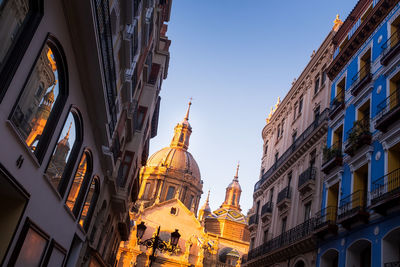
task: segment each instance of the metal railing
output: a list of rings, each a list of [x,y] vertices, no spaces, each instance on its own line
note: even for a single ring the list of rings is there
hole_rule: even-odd
[[[329,109],[325,109],[311,124],[294,142],[271,167],[268,171],[263,174],[261,179],[256,183],[254,187],[254,191],[257,191],[261,186],[283,163],[287,161],[287,160],[298,148],[302,146],[307,139],[313,134],[314,130],[318,129],[320,125],[327,121],[329,113]]]
[[[384,116],[385,115],[389,113],[394,109],[400,106],[400,87],[399,87],[384,100],[378,104],[377,109],[378,107],[378,112],[377,116],[378,120]]]
[[[353,153],[359,148],[367,142],[369,142],[362,138],[365,136],[371,136],[370,127],[370,120],[369,115],[363,118],[363,119],[356,121],[353,123],[353,127],[346,132],[347,138],[346,142],[345,143],[345,151],[346,153],[350,152],[350,154]],[[352,147],[351,151],[348,151],[350,147],[351,149]]]
[[[364,190],[358,190],[352,194],[342,199],[341,199],[339,208],[338,209],[338,219],[341,219],[346,217],[350,215],[355,212],[362,210],[365,207],[367,198]]]
[[[318,229],[328,225],[331,225],[336,223],[337,213],[337,207],[335,206],[329,206],[316,213],[315,220],[315,229]]]
[[[268,241],[256,248],[249,251],[247,261],[255,258],[269,253],[284,246],[286,246],[294,243],[309,236],[313,233],[315,222],[314,218],[312,218],[299,225]]]
[[[325,147],[323,151],[323,158],[324,162],[323,166],[326,162],[328,162],[334,158],[338,157],[342,157],[342,142],[340,141],[337,142],[331,145],[331,147]]]
[[[285,199],[285,198],[290,199],[291,197],[291,188],[289,185],[286,187],[278,193],[277,202],[278,203]]]
[[[390,196],[390,195],[400,191],[400,168],[399,168],[385,175],[372,183],[372,189],[370,193],[371,204],[374,204],[384,198]]]
[[[258,222],[258,216],[259,215],[255,214],[249,217],[249,226],[253,224],[257,224]]]
[[[400,267],[400,261],[396,261],[394,262],[384,263],[384,267]]]
[[[370,74],[371,74],[371,63],[370,61],[366,61],[364,66],[353,76],[352,80],[352,84],[354,84],[361,81]]]
[[[299,177],[298,187],[299,189],[302,185],[311,180],[315,180],[316,174],[316,168],[314,167],[310,167],[307,169],[302,173],[301,173]]]
[[[383,43],[381,47],[382,49],[382,57],[384,57],[388,54],[390,50],[398,45],[399,45],[400,37],[400,31],[398,30],[396,30],[388,39],[387,41]]]
[[[338,108],[338,107],[344,103],[345,95],[345,94],[344,90],[340,90],[335,98],[331,101],[330,105],[330,109],[332,112]]]
[[[262,215],[269,213],[272,213],[273,204],[272,201],[270,201],[268,202],[262,206],[261,212],[261,216]]]

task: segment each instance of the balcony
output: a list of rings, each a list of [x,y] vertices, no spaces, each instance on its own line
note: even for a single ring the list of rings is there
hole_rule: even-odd
[[[352,77],[353,86],[351,90],[351,94],[354,96],[357,96],[360,91],[370,82],[372,78],[371,69],[371,65],[369,61],[367,62],[365,62],[365,64],[353,78]]]
[[[394,262],[384,263],[384,267],[400,267],[400,261],[396,261]]]
[[[300,254],[304,254],[315,249],[316,249],[316,242],[312,234],[314,229],[314,219],[312,218],[272,239],[265,242],[265,243],[258,247],[249,251],[247,259],[247,266],[263,266],[272,265],[279,262],[284,261]]]
[[[315,228],[314,233],[317,237],[322,238],[328,233],[335,234],[337,233],[338,227],[336,223],[337,213],[337,207],[333,206],[329,206],[317,213],[315,217]]]
[[[389,173],[384,176],[373,182],[372,187],[370,194],[371,204],[370,208],[381,214],[386,214],[386,210],[392,207],[400,201],[400,168]]]
[[[289,207],[291,200],[291,188],[292,187],[288,186],[286,187],[278,193],[277,201],[277,205],[280,211],[285,210]]]
[[[386,66],[393,58],[396,55],[400,52],[400,33],[399,31],[395,31],[383,45],[381,46],[382,50],[382,56],[380,61],[382,65]]]
[[[334,144],[329,148],[327,147],[324,148],[323,153],[324,162],[322,165],[322,171],[326,174],[330,173],[331,170],[338,166],[342,166],[343,162],[342,147],[342,142],[338,142]]]
[[[262,206],[261,213],[261,217],[262,221],[264,224],[268,224],[271,220],[273,205],[274,204],[270,201],[268,202]]]
[[[298,189],[299,191],[303,196],[309,192],[313,192],[315,184],[316,172],[316,168],[314,167],[309,167],[309,168],[304,171],[304,172],[300,174],[298,184]]]
[[[329,118],[332,120],[340,111],[344,109],[345,104],[344,99],[344,90],[341,90],[333,100],[331,101],[330,106]]]
[[[249,227],[249,231],[251,232],[255,230],[258,223],[258,216],[259,215],[255,214],[251,216],[250,215],[248,223]]]
[[[340,201],[340,205],[338,209],[338,213],[337,222],[343,225],[346,229],[350,229],[352,224],[360,221],[366,223],[368,222],[369,214],[365,209],[367,198],[364,190],[359,190],[345,198]]]
[[[347,133],[348,138],[345,144],[345,148],[344,152],[350,156],[352,156],[351,157],[355,155],[359,149],[366,145],[370,145],[372,141],[372,135],[370,131],[370,126],[369,117],[354,122],[354,126]]]
[[[329,109],[325,109],[314,121],[295,141],[282,155],[270,169],[263,174],[261,179],[255,184],[254,188],[254,192],[260,189],[263,184],[273,176],[274,176],[278,173],[277,170],[282,169],[287,161],[294,157],[300,156],[302,153],[296,153],[299,149],[307,144],[312,145],[326,132],[327,128],[323,127],[323,125],[327,125],[327,122],[329,113]]]
[[[400,116],[400,88],[397,88],[394,92],[377,106],[378,108],[377,120],[376,121],[375,128],[383,132],[386,132],[389,126],[393,124],[395,122],[399,120]]]

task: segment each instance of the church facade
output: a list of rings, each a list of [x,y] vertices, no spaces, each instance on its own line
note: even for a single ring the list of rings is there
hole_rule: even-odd
[[[152,266],[240,266],[240,257],[248,252],[249,236],[247,225],[247,219],[242,213],[239,205],[241,190],[238,180],[238,169],[232,183],[227,187],[225,200],[219,209],[212,211],[209,205],[209,194],[204,205],[199,209],[199,205],[203,184],[200,173],[200,169],[192,155],[188,150],[190,137],[192,130],[189,120],[189,113],[191,104],[190,102],[186,115],[182,122],[176,125],[170,146],[162,149],[152,155],[140,172],[140,178],[141,186],[136,204],[132,205],[130,214],[132,227],[129,240],[121,243],[117,258],[119,267],[136,266],[148,266],[152,250],[140,245],[136,236],[136,225],[144,222],[147,227],[146,231],[141,241],[151,238],[155,234],[158,227],[160,227],[160,238],[168,243],[171,232],[178,229],[181,236],[176,250],[171,253],[162,253],[157,251],[155,260]]]

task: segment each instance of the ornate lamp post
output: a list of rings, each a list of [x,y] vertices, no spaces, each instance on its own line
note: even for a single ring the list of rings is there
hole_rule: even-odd
[[[178,229],[175,229],[175,231],[171,233],[171,238],[170,243],[164,241],[159,237],[160,227],[161,226],[158,227],[156,236],[150,238],[143,241],[140,240],[143,236],[147,227],[145,226],[144,222],[141,222],[137,227],[137,234],[138,244],[146,246],[147,249],[152,247],[152,254],[150,257],[150,262],[149,267],[151,267],[153,262],[156,258],[155,254],[157,249],[158,250],[162,251],[174,252],[176,249],[179,239],[181,235],[179,234]]]

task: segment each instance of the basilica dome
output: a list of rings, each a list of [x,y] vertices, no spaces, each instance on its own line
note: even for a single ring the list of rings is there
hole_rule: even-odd
[[[199,181],[201,177],[199,168],[195,160],[191,154],[185,149],[177,147],[166,147],[154,153],[148,160],[146,166],[149,167],[165,167],[173,169],[177,171],[190,174],[195,179]]]

